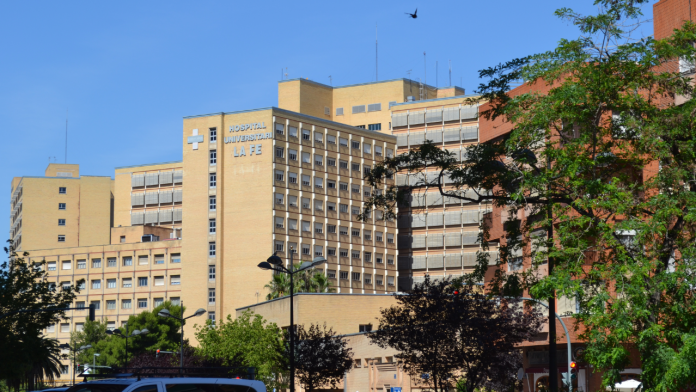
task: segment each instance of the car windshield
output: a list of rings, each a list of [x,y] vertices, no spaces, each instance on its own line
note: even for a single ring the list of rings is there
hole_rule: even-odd
[[[121,392],[129,386],[129,384],[106,384],[89,383],[85,384],[79,384],[70,388],[65,392]]]

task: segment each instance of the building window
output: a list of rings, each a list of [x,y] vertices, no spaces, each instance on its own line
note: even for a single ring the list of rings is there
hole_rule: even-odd
[[[181,255],[178,253],[174,253],[176,254],[171,254],[171,263],[181,263]]]
[[[56,271],[56,262],[48,262],[47,265],[47,270],[50,271]]]
[[[348,257],[348,250],[342,249],[341,248],[339,252],[340,256],[341,257]]]
[[[209,187],[212,188],[216,188],[216,173],[210,173],[209,176]]]
[[[123,288],[131,288],[132,286],[132,279],[130,278],[123,278],[122,280],[122,284]]]
[[[305,186],[311,186],[310,177],[309,175],[302,175],[302,185]]]
[[[371,236],[371,231],[367,230],[364,230],[364,240],[370,241],[372,239]]]
[[[212,265],[213,266],[208,266],[209,277],[209,281],[215,281],[216,277],[216,266]]]
[[[101,280],[99,279],[95,280],[92,280],[92,289],[100,289],[101,287]]]
[[[101,268],[101,259],[93,259],[92,262],[92,268]]]
[[[360,251],[354,251],[356,250],[352,251],[351,252],[351,257],[354,259],[358,259],[359,261],[360,257]]]
[[[209,219],[209,233],[211,234],[215,234],[216,232],[216,219],[212,218],[214,219]]]
[[[86,260],[78,260],[77,263],[77,269],[86,269],[86,264],[87,266]]]
[[[116,267],[116,258],[107,258],[107,267]]]
[[[147,265],[148,263],[148,256],[146,255],[141,255],[139,256],[138,257],[139,265]]]
[[[77,301],[76,304],[76,308],[81,309],[85,309],[85,302],[83,301]]]
[[[336,114],[337,116],[341,115],[341,117],[344,113],[344,110],[341,106],[340,108],[336,108]]]
[[[352,275],[352,279],[353,281],[357,281],[359,282],[360,280],[360,276],[362,275],[358,272],[353,272]]]
[[[164,255],[155,255],[154,258],[154,264],[164,264]]]
[[[130,299],[125,299],[123,300],[122,301],[122,309],[131,309],[132,306],[131,301]]]
[[[346,271],[340,271],[339,275],[341,280],[347,280],[348,278],[348,272]]]
[[[128,256],[124,257],[123,258],[123,266],[132,266],[133,264],[132,257]]]
[[[318,188],[322,188],[323,190],[323,179],[319,177],[315,177],[315,187]]]
[[[120,243],[125,243],[126,241],[126,236],[120,236]]]
[[[383,276],[381,275],[375,275],[375,281],[376,285],[381,286],[383,285]]]
[[[387,259],[387,264],[392,265],[394,264],[394,256],[388,256]]]
[[[155,307],[159,307],[160,306],[164,303],[164,299],[160,297],[158,298],[154,298],[153,302],[153,306]]]
[[[328,256],[336,256],[336,248],[331,247],[327,247],[327,252]]]
[[[359,151],[360,147],[360,142],[358,141],[351,141],[351,147],[354,149],[358,149]]]
[[[348,147],[348,139],[343,138],[339,138],[339,145],[342,147]]]
[[[284,204],[284,195],[280,193],[276,193],[275,196],[275,202],[280,205]]]
[[[302,245],[302,254],[305,255],[309,256],[310,254],[310,249],[309,245]]]
[[[387,241],[389,244],[393,244],[394,242],[394,234],[392,233],[388,233],[387,236]]]
[[[116,308],[116,301],[114,300],[107,300],[106,303],[106,309],[109,310],[115,310]]]
[[[359,325],[359,331],[360,333],[371,332],[372,330],[372,324],[366,324],[364,325]]]
[[[284,227],[284,218],[280,216],[276,216],[275,219],[275,227],[278,229],[283,229]]]
[[[323,224],[318,222],[315,222],[315,233],[318,234],[323,234]]]
[[[210,128],[209,131],[210,135],[209,139],[210,143],[216,142],[217,138],[217,132],[216,128]]]
[[[330,234],[335,234],[336,232],[336,225],[327,225],[327,232]]]
[[[59,187],[59,194],[66,194],[67,192],[66,187]]]
[[[107,279],[107,289],[117,288],[116,287],[116,279]]]
[[[351,235],[354,237],[360,237],[360,229],[352,229],[351,231]]]
[[[336,204],[333,202],[327,202],[327,210],[336,212]]]
[[[65,235],[58,235],[58,242],[65,242]]]
[[[366,129],[366,126],[364,125],[358,125],[355,127],[362,129]]]
[[[60,371],[61,375],[68,375],[69,373],[69,365],[60,365]]]
[[[346,204],[340,204],[339,207],[339,211],[342,213],[347,213],[348,211],[348,205]]]
[[[340,182],[339,185],[339,190],[342,191],[348,191],[348,184],[346,183]]]
[[[390,286],[394,286],[394,276],[388,276],[387,279],[387,285]]]
[[[283,158],[284,156],[284,149],[281,147],[276,147],[276,155],[274,155],[278,158]]]
[[[289,136],[295,138],[299,137],[298,136],[297,131],[297,127],[289,126],[288,125]]]
[[[292,207],[296,207],[298,206],[297,201],[297,196],[289,195],[289,206]]]
[[[209,164],[212,165],[216,165],[217,159],[217,154],[216,150],[211,150],[209,153]]]
[[[212,326],[215,326],[216,319],[215,318],[215,312],[208,312],[208,320],[210,320]]]
[[[376,241],[379,242],[383,242],[383,233],[381,232],[377,232],[375,233],[376,235]]]
[[[303,129],[302,132],[302,139],[305,140],[310,140],[310,131],[305,129]]]
[[[289,149],[289,159],[292,160],[297,161],[297,150]]]
[[[381,129],[381,123],[378,123],[374,124],[369,124],[368,126],[368,130],[375,131],[380,131]]]
[[[376,263],[381,264],[383,263],[383,258],[382,254],[377,254],[376,257]]]
[[[289,183],[294,184],[298,183],[297,182],[297,174],[295,173],[289,172]]]
[[[139,298],[141,299],[138,299],[138,308],[140,309],[147,308],[147,299],[143,298]]]
[[[212,211],[216,211],[216,197],[214,196],[210,196],[209,199],[209,210]]]
[[[214,242],[209,242],[209,256],[215,256],[216,254],[216,243]]]
[[[363,258],[365,262],[372,262],[372,253],[370,252],[364,252],[364,258]]]
[[[180,297],[171,297],[170,301],[172,305],[179,306],[180,306],[181,302]]]
[[[284,182],[284,171],[280,170],[276,170],[275,173],[275,181]]]
[[[337,166],[336,165],[336,159],[332,158],[327,158],[327,165],[333,167]]]
[[[180,285],[180,275],[171,275],[170,280],[170,285]]]
[[[310,209],[310,199],[308,198],[302,198],[302,208],[306,209]]]
[[[208,304],[210,305],[214,305],[215,303],[215,289],[209,289],[208,292]]]
[[[148,286],[148,278],[146,277],[139,277],[138,280],[138,286],[140,287],[144,287]]]
[[[339,230],[340,235],[348,235],[348,228],[343,226],[341,226]]]
[[[348,169],[348,163],[349,162],[340,160],[339,163],[339,168],[342,169]]]
[[[323,246],[315,245],[315,252],[314,256],[319,257],[319,256],[323,256]]]
[[[155,276],[154,279],[154,286],[164,286],[164,276]]]
[[[66,220],[64,219],[58,219],[58,225],[61,226],[65,226],[66,222]]]
[[[71,268],[71,261],[63,261],[62,264],[62,270],[70,270]]]
[[[284,242],[282,241],[275,241],[275,251],[280,252],[284,252]]]
[[[336,182],[332,180],[327,180],[327,188],[330,189],[336,189]]]

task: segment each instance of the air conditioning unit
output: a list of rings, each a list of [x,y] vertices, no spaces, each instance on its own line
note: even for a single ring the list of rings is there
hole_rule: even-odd
[[[406,98],[407,102],[413,102],[415,101],[415,97],[413,96],[407,96]]]
[[[146,234],[148,235],[143,235],[141,238],[141,242],[150,242],[159,241],[159,236],[158,236],[151,234]]]

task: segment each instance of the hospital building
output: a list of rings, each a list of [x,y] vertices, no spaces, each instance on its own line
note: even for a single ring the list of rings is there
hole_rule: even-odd
[[[30,260],[45,260],[51,281],[60,286],[85,281],[75,305],[81,309],[68,312],[69,320],[50,327],[45,334],[66,343],[71,332],[82,328],[90,303],[97,307],[97,317],[107,319],[109,328],[119,328],[131,315],[152,309],[164,301],[183,302],[189,312],[204,307],[210,320],[236,316],[238,309],[265,303],[272,272],[259,269],[257,265],[275,253],[289,263],[291,250],[296,262],[324,256],[328,262],[320,266],[341,298],[355,295],[385,297],[408,289],[426,276],[460,275],[474,266],[479,220],[490,206],[441,197],[435,188],[419,187],[399,209],[398,219],[388,221],[376,211],[364,223],[356,218],[367,198],[385,189],[371,189],[362,178],[377,162],[430,140],[461,158],[463,146],[478,142],[478,106],[467,105],[467,97],[460,87],[437,88],[406,79],[333,87],[305,79],[279,81],[277,107],[185,116],[180,130],[172,130],[171,137],[180,139],[182,160],[120,167],[99,177],[82,174],[78,164],[49,164],[44,174],[15,177],[11,185],[10,237],[19,252],[28,252]],[[338,333],[359,332],[360,326],[374,323],[375,312],[358,312]],[[419,183],[416,174],[400,173],[385,181],[384,187]],[[187,323],[185,334],[192,337],[194,323]]]

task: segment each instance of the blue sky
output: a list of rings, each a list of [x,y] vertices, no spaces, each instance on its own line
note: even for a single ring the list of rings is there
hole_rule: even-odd
[[[571,7],[583,13],[593,13],[592,1],[511,0],[487,1],[365,1],[337,2],[315,1],[199,1],[5,1],[0,3],[0,118],[5,147],[1,156],[0,183],[6,187],[5,211],[0,215],[9,218],[9,188],[12,177],[42,175],[51,157],[64,162],[65,118],[69,113],[68,163],[80,163],[82,175],[113,175],[114,167],[179,160],[183,116],[277,105],[277,83],[286,67],[289,78],[302,77],[328,84],[331,74],[334,86],[375,81],[375,24],[379,35],[379,79],[405,78],[410,69],[412,79],[424,78],[424,50],[427,54],[427,80],[430,85],[436,82],[436,60],[439,64],[439,87],[448,85],[448,60],[452,63],[452,84],[461,85],[469,94],[478,84],[478,70],[513,58],[552,49],[559,39],[577,37],[576,28],[552,15],[557,7]],[[418,20],[409,19],[405,14],[418,8]],[[644,8],[645,17],[652,18],[652,3]],[[0,239],[5,240],[9,229],[0,231]],[[650,23],[643,34],[653,34]]]

